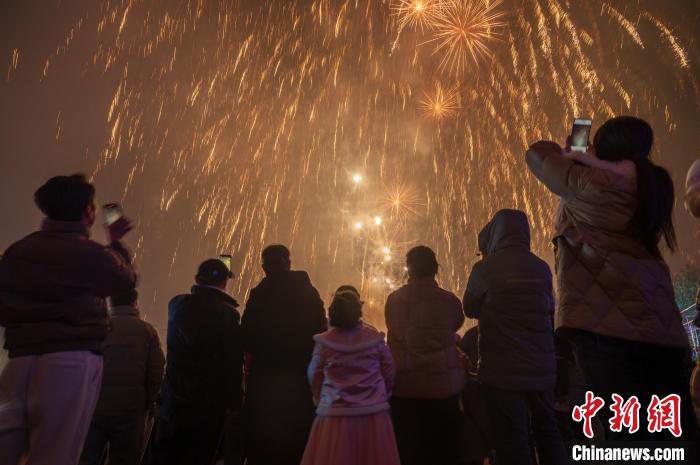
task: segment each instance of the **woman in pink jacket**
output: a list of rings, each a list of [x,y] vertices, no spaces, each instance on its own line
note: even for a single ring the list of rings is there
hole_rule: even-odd
[[[308,374],[317,409],[317,417],[314,422],[302,461],[302,465],[400,465],[388,403],[394,376],[394,369],[391,355],[384,341],[384,334],[360,320],[362,303],[356,290],[350,286],[343,286],[336,294],[329,308],[330,329],[314,337],[316,343]]]

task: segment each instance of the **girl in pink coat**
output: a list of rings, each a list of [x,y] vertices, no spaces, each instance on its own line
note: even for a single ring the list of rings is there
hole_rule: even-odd
[[[394,369],[391,355],[384,341],[384,334],[360,320],[362,303],[356,290],[350,286],[343,286],[336,294],[329,308],[330,329],[313,337],[316,343],[308,374],[317,409],[317,416],[314,422],[302,461],[302,465],[400,465],[388,403],[394,376]]]

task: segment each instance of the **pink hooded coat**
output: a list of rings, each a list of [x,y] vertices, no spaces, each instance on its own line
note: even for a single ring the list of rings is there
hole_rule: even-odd
[[[384,334],[368,324],[362,323],[351,329],[332,328],[313,337],[316,342],[311,363],[308,368],[308,376],[317,409],[316,414],[326,416],[344,416],[367,415],[378,412],[389,410],[388,400],[392,389],[395,372],[391,355],[384,341]]]

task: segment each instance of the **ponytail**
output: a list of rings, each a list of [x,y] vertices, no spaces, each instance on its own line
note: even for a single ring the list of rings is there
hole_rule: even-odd
[[[673,220],[673,209],[675,201],[675,196],[673,182],[667,170],[660,166],[654,164],[647,158],[638,158],[633,160],[636,166],[637,182],[637,207],[632,222],[641,234],[641,238],[645,246],[654,256],[661,257],[659,243],[662,237],[671,251],[675,251],[677,247],[676,235]]]
[[[661,257],[659,246],[662,236],[671,251],[675,251],[677,244],[673,220],[673,210],[675,199],[673,182],[667,170],[652,163],[650,157],[654,139],[653,131],[650,125],[642,119],[630,116],[619,116],[606,121],[597,131],[593,140],[596,157],[602,160],[614,162],[625,160],[631,161],[636,165],[637,185],[637,205],[632,224],[641,235],[641,239],[647,249],[657,258]]]

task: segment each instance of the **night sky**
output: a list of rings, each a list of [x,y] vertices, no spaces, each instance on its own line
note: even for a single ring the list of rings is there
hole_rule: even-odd
[[[700,0],[620,1],[511,0],[496,4],[473,22],[474,36],[466,43],[441,44],[453,31],[450,22],[416,18],[390,1],[192,1],[4,0],[0,5],[0,213],[0,251],[38,227],[41,217],[32,200],[33,191],[52,175],[85,172],[96,185],[99,204],[120,201],[137,226],[125,241],[135,252],[141,279],[142,307],[147,319],[163,331],[168,299],[189,289],[198,262],[222,252],[232,254],[237,279],[229,290],[240,302],[260,278],[259,255],[263,245],[279,241],[290,246],[295,267],[307,269],[324,299],[341,283],[361,286],[369,320],[380,325],[384,296],[403,281],[402,259],[407,248],[420,242],[435,248],[441,265],[440,284],[461,296],[476,253],[476,234],[497,208],[514,207],[529,213],[535,251],[552,264],[550,238],[556,200],[527,173],[523,158],[527,144],[542,138],[564,139],[575,116],[593,116],[593,131],[610,115],[631,114],[649,120],[656,132],[655,160],[671,171],[678,195],[676,220],[681,250],[668,258],[674,272],[697,259],[698,226],[681,205],[685,172],[700,152],[700,85]],[[104,241],[102,229],[96,226],[93,237]]]

